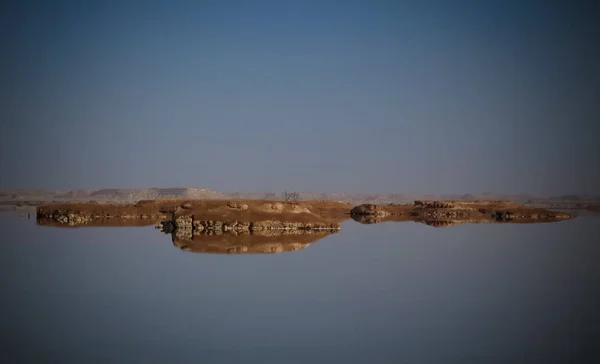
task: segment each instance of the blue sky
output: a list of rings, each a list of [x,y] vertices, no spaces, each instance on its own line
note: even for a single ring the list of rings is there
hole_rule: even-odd
[[[600,115],[600,30],[594,19],[599,7],[591,2],[566,2],[543,6],[534,1],[335,1],[86,1],[26,1],[1,4],[0,115],[3,131],[0,136],[0,188],[37,188],[60,189],[160,187],[180,186],[243,191],[283,190],[382,193],[457,193],[480,192],[552,194],[597,193],[600,182],[600,152],[598,120]]]

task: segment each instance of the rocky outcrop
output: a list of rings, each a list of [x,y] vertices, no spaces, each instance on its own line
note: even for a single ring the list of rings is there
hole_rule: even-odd
[[[454,208],[455,204],[451,202],[445,201],[423,201],[417,200],[418,201],[414,201],[413,207],[423,208]]]
[[[437,228],[446,228],[456,226],[458,225],[467,223],[469,221],[463,221],[457,220],[459,221],[447,220],[424,220],[420,221],[415,221],[421,223]]]
[[[383,206],[372,204],[365,204],[354,207],[350,212],[351,216],[362,215],[367,215],[383,217],[391,214],[385,210]]]
[[[347,205],[333,202],[318,203],[314,202],[245,201],[193,200],[144,200],[134,204],[119,204],[59,203],[37,207],[37,216],[39,225],[72,226],[145,226],[168,220],[173,224],[166,229],[179,229],[178,235],[190,236],[190,231],[212,230],[235,231],[243,231],[267,229],[303,229],[336,227],[339,222],[349,218],[348,213],[351,207]]]
[[[352,209],[351,215],[354,220],[364,224],[371,224],[385,222],[392,222],[411,221],[422,222],[434,227],[451,226],[466,223],[489,223],[512,222],[524,223],[561,221],[572,218],[570,214],[523,206],[508,202],[496,201],[474,201],[470,202],[458,201],[415,201],[413,205],[381,205],[367,204],[358,206]]]
[[[322,222],[296,222],[272,220],[246,221],[195,220],[193,215],[182,215],[177,217],[174,221],[170,220],[163,221],[156,226],[157,229],[166,233],[170,233],[174,231],[178,238],[183,239],[189,239],[196,234],[216,234],[229,233],[233,234],[254,233],[264,231],[282,230],[283,231],[311,231],[328,230],[337,231],[341,229],[338,224]]]
[[[509,221],[513,220],[514,216],[514,215],[512,212],[508,211],[494,211],[492,214],[492,218],[493,218],[497,221]]]
[[[56,213],[45,216],[45,218],[52,219],[58,223],[63,224],[75,225],[76,224],[83,224],[87,223],[93,219],[93,217],[83,214],[65,211],[57,211]]]
[[[353,220],[362,224],[375,224],[385,222],[385,217],[374,215],[359,214],[355,214],[351,216]]]
[[[193,222],[191,216],[180,216],[176,218],[174,226],[175,228],[175,233],[179,239],[191,239],[193,232]]]
[[[534,220],[547,221],[564,220],[569,219],[573,217],[571,214],[546,210],[540,210],[513,211],[503,210],[496,210],[491,212],[489,216],[498,222],[518,221],[525,220]]]
[[[293,252],[304,249],[316,242],[331,234],[338,233],[334,230],[267,230],[251,232],[246,232],[242,234],[237,234],[229,232],[220,232],[208,230],[201,232],[195,233],[191,239],[182,239],[175,234],[172,234],[172,241],[174,246],[186,252],[206,254],[275,254],[287,252]]]

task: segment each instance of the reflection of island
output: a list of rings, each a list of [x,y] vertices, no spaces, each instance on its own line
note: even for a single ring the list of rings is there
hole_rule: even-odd
[[[373,224],[387,222],[416,222],[435,227],[449,227],[462,224],[485,223],[544,223],[561,221],[573,218],[570,214],[537,208],[527,207],[509,202],[489,201],[475,201],[471,202],[455,201],[416,201],[411,205],[380,205],[366,204],[358,206],[352,209],[351,214],[353,220],[363,224]]]
[[[330,234],[337,232],[341,229],[338,224],[306,210],[298,210],[291,214],[285,214],[286,207],[282,204],[269,204],[271,210],[274,206],[278,213],[269,211],[265,214],[225,214],[221,213],[216,215],[204,213],[190,214],[186,211],[179,211],[170,219],[162,221],[156,228],[172,236],[172,240],[174,245],[185,251],[203,253],[238,254],[259,254],[287,252],[300,250]],[[247,209],[246,205],[230,203],[228,208],[238,208]]]
[[[139,201],[135,204],[55,204],[38,207],[37,220],[38,225],[63,227],[138,226],[156,225],[160,230],[171,235],[174,245],[185,251],[195,252],[231,254],[276,253],[299,250],[327,236],[340,230],[339,222],[350,219],[349,213],[351,205],[329,201],[287,202],[278,201],[168,200]]]
[[[292,252],[304,249],[327,236],[338,232],[339,230],[267,230],[263,231],[249,232],[239,234],[231,232],[221,233],[216,234],[208,231],[196,233],[189,237],[184,238],[178,237],[175,231],[171,233],[173,245],[178,248],[186,252],[216,254],[271,254],[287,252]]]

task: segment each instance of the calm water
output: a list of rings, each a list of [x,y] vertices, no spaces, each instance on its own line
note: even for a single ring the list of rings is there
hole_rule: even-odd
[[[563,223],[531,225],[466,225],[441,230],[415,223],[361,225],[351,221],[342,225],[342,232],[326,238],[301,251],[276,255],[230,256],[187,253],[173,247],[169,237],[155,231],[152,227],[63,229],[35,226],[35,222],[12,215],[0,215],[0,227],[4,233],[0,247],[1,310],[2,336],[0,344],[0,358],[2,363],[187,363],[477,363],[541,363],[600,362],[600,217],[587,216]]]

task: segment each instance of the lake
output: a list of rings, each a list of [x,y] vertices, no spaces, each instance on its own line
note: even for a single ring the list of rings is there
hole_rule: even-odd
[[[271,255],[224,255],[189,253],[174,247],[169,236],[150,228],[84,228],[70,229],[35,226],[35,220],[2,213],[0,227],[5,232],[0,245],[1,312],[2,332],[0,359],[3,363],[444,363],[576,363],[600,362],[600,216],[583,216],[566,222],[542,224],[480,224],[438,228],[415,223],[390,223],[362,225],[351,220],[342,224],[342,230],[298,251]]]

